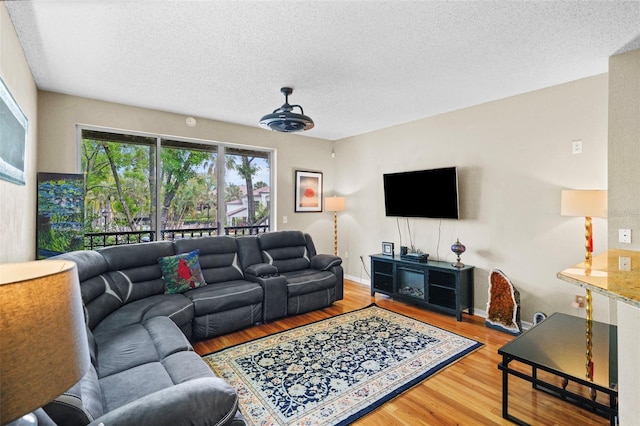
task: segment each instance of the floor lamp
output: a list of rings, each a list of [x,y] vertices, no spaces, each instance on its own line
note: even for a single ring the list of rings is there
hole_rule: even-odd
[[[86,331],[76,264],[69,261],[44,260],[21,263],[0,265],[0,323],[2,327],[0,335],[0,424],[34,424],[38,420],[31,412],[53,400],[79,381],[88,369],[90,364]]]
[[[334,196],[332,197],[326,197],[324,201],[326,210],[334,212],[334,255],[338,256],[338,235],[337,216],[337,212],[345,210],[346,205],[346,201],[344,197],[338,197]]]
[[[561,215],[566,216],[581,217],[585,217],[585,274],[590,276],[591,272],[593,246],[592,225],[592,217],[607,217],[607,190],[563,190],[561,198]],[[586,355],[587,359],[586,364],[586,378],[593,381],[592,344],[592,297],[590,289],[586,289],[586,301],[585,305],[586,315]],[[592,394],[592,399],[596,396]]]

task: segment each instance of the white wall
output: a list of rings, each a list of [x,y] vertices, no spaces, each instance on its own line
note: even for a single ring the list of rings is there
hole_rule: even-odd
[[[611,57],[609,63],[609,159],[609,173],[610,189],[608,194],[609,198],[609,248],[640,250],[640,198],[639,194],[640,178],[638,171],[640,167],[640,49]],[[632,244],[618,243],[618,228],[627,228],[632,230]]]
[[[640,183],[640,176],[638,172],[640,164],[640,49],[610,57],[609,65],[609,183],[609,248],[640,250],[640,198],[638,194]],[[637,355],[640,350],[637,330],[640,322],[640,309],[623,302],[618,301],[613,312],[618,328],[618,345],[619,395],[620,424],[640,424],[640,414],[637,407],[640,396],[640,367],[637,361]],[[632,228],[632,244],[618,243],[618,228]],[[632,265],[632,269],[637,269],[640,265]]]
[[[0,263],[28,261],[35,258],[36,193],[37,129],[38,122],[37,109],[37,89],[8,13],[5,4],[0,4],[0,75],[28,120],[27,146],[25,152],[25,185],[18,185],[0,179]]]
[[[347,199],[347,211],[341,213],[339,220],[339,248],[341,256],[348,250],[345,268],[347,276],[368,280],[360,255],[369,271],[369,254],[381,252],[381,241],[400,242],[396,219],[384,216],[382,173],[456,165],[459,169],[461,220],[409,219],[414,245],[434,258],[449,261],[456,259],[449,247],[458,237],[468,248],[461,261],[475,266],[475,308],[486,310],[489,271],[494,268],[502,270],[520,291],[523,321],[530,321],[537,310],[550,314],[557,311],[584,316],[584,311],[571,308],[574,295],[581,294],[580,289],[556,279],[556,273],[584,259],[584,218],[560,217],[560,190],[565,189],[607,189],[607,75],[601,75],[341,140],[336,143],[336,186]],[[607,250],[607,220],[594,218],[595,253]],[[594,294],[594,316],[608,321],[608,299]],[[583,140],[583,154],[571,155],[571,142],[577,139]],[[429,188],[413,188],[416,200],[429,197]],[[402,244],[408,245],[407,223],[401,219]]]

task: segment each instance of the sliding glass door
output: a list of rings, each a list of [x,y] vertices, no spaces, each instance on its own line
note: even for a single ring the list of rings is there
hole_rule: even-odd
[[[90,129],[80,129],[82,158],[81,165],[85,180],[85,248],[165,239],[170,240],[220,234],[234,235],[266,232],[270,229],[271,205],[271,152],[210,142],[164,138],[159,136],[130,134]]]

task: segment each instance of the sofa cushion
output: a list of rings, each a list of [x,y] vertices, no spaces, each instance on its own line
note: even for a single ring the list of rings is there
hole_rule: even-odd
[[[183,293],[193,302],[194,310],[194,316],[198,317],[212,313],[221,312],[248,305],[261,304],[263,299],[263,290],[260,284],[242,280],[238,280],[210,285]]]
[[[105,258],[109,267],[108,276],[115,285],[125,304],[143,298],[164,293],[165,285],[158,259],[162,257],[174,255],[173,243],[168,241],[133,244],[124,246],[113,246],[100,249],[99,253]]]
[[[134,324],[108,332],[95,334],[95,338],[98,348],[98,365],[97,372],[100,379],[128,370],[141,365],[160,361],[173,354],[182,351],[193,351],[192,347],[184,335],[168,317],[154,317],[138,324]]]
[[[274,265],[280,273],[305,269],[310,268],[310,259],[304,234],[299,231],[281,231],[277,232],[260,234],[257,237],[263,258],[263,262]]]
[[[176,253],[184,253],[198,249],[199,251],[199,259],[205,281],[210,284],[235,280],[240,280],[244,278],[243,273],[238,260],[238,245],[235,238],[228,236],[211,236],[191,239],[179,240],[175,242]]]
[[[189,342],[172,321],[165,317],[154,317],[140,324],[136,324],[107,333],[96,334],[96,341],[99,348],[98,373],[105,409],[108,412],[153,393],[166,389],[178,384],[204,377],[215,377],[211,371],[194,352]]]
[[[171,256],[162,257],[158,259],[162,272],[165,283],[165,294],[171,294],[180,293],[206,285],[201,269],[199,261],[199,250],[195,250],[187,253],[183,253]]]
[[[239,411],[237,411],[238,397],[234,389],[221,379],[214,377],[204,377],[187,381],[146,395],[110,411],[100,418],[90,424],[90,426],[119,425],[187,426],[236,425],[246,425]]]
[[[103,393],[103,398],[106,411],[111,411],[126,404],[158,391],[171,387],[174,385],[169,374],[164,367],[161,362],[155,361],[138,365],[114,374],[108,376],[101,379],[100,382]]]
[[[309,269],[299,271],[287,272],[283,274],[287,280],[288,297],[311,293],[335,287],[337,280],[336,275],[329,271],[321,271],[313,269]]]
[[[243,269],[255,264],[263,263],[263,257],[256,236],[253,235],[249,236],[240,236],[235,238],[238,248],[239,259]]]
[[[109,315],[120,308],[123,304],[123,298],[118,289],[107,273],[80,282],[81,292],[84,304],[85,312],[85,319],[89,327],[92,329]]]
[[[109,277],[107,274],[109,267],[104,257],[95,251],[86,250],[88,251],[76,251],[63,254],[55,257],[57,259],[74,261],[77,267],[80,284],[81,294],[85,311],[85,319],[90,329],[92,329],[107,316],[123,305],[123,297],[118,288]]]
[[[149,297],[129,303],[107,317],[94,329],[96,340],[98,334],[114,331],[131,325],[138,324],[155,317],[166,317],[170,319],[181,328],[190,323],[193,318],[194,313],[193,306],[190,299],[181,294],[177,294],[167,295],[163,294]]]

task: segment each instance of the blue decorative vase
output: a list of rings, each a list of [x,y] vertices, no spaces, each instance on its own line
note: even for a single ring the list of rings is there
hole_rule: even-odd
[[[465,266],[460,260],[460,255],[466,251],[466,247],[457,238],[457,240],[451,247],[451,251],[455,254],[457,255],[457,262],[452,264],[452,266],[456,267],[461,268]]]

